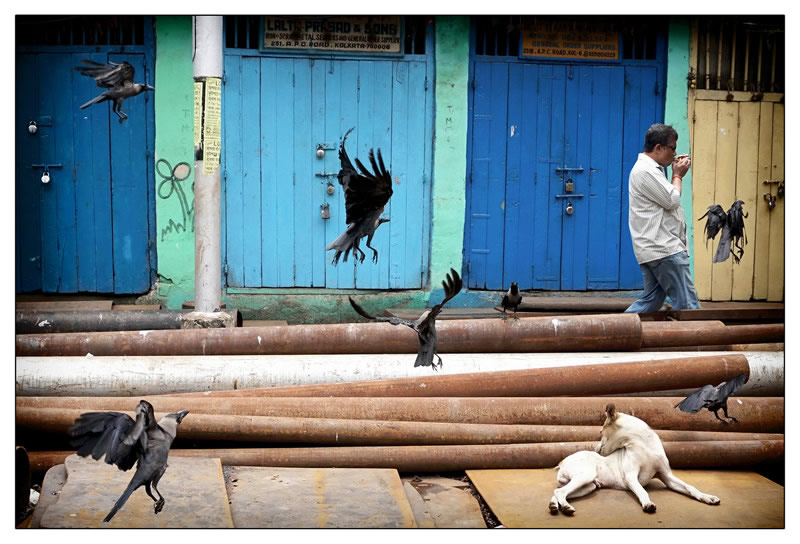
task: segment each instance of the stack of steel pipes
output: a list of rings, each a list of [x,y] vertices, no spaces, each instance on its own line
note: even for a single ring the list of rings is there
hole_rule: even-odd
[[[158,415],[188,408],[171,455],[219,457],[225,465],[320,467],[389,467],[412,473],[489,468],[551,468],[568,454],[596,446],[606,404],[613,402],[618,410],[643,419],[660,435],[673,468],[746,467],[783,460],[784,447],[782,356],[778,384],[763,372],[757,377],[747,353],[675,354],[630,353],[627,359],[608,360],[608,353],[642,348],[783,341],[783,331],[749,326],[699,325],[691,342],[685,327],[641,323],[636,315],[591,316],[445,321],[438,326],[444,366],[455,361],[457,353],[470,353],[485,360],[484,371],[444,374],[428,368],[412,368],[417,339],[413,332],[386,324],[320,325],[239,329],[66,334],[17,336],[18,355],[24,355],[23,374],[18,367],[16,413],[18,429],[23,432],[45,432],[65,438],[69,426],[81,412],[113,410],[131,413],[140,397],[152,402]],[[51,395],[31,395],[32,389],[48,390],[40,381],[33,386],[30,369],[62,356],[72,360],[89,352],[92,365],[107,359],[117,362],[120,374],[138,357],[151,357],[165,365],[164,356],[202,354],[203,364],[225,366],[227,357],[250,356],[250,374],[259,374],[273,357],[334,354],[357,356],[366,369],[371,358],[399,352],[408,376],[347,381],[326,380],[287,386],[274,381],[255,388],[246,372],[239,374],[246,387],[219,388],[216,378],[188,393],[177,381],[149,391],[119,383],[125,397],[107,391],[69,396],[71,380],[50,384]],[[725,381],[745,372],[758,384],[747,395],[730,399],[728,411],[739,419],[739,424],[723,424],[707,411],[687,415],[674,407],[684,397],[671,394]],[[494,371],[508,355],[540,351],[551,364],[540,360],[530,367]],[[29,451],[32,470],[42,471],[64,459],[70,451]],[[564,364],[559,359],[577,355],[584,352],[578,364]],[[755,396],[766,390],[773,396]]]

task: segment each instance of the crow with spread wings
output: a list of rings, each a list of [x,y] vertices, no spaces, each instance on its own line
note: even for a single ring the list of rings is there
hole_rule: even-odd
[[[462,279],[452,267],[447,275],[447,281],[442,281],[445,296],[441,303],[437,304],[430,311],[423,313],[416,321],[393,317],[379,317],[373,316],[368,313],[350,297],[348,297],[352,306],[357,313],[367,319],[379,322],[388,322],[394,325],[404,325],[411,328],[418,334],[419,342],[419,347],[414,366],[432,366],[435,371],[442,367],[442,361],[437,352],[437,335],[435,327],[435,320],[445,304],[461,291],[463,284]],[[433,361],[434,354],[439,360],[438,366]]]
[[[136,464],[137,468],[129,484],[103,521],[108,523],[136,489],[144,485],[147,495],[155,501],[154,511],[157,515],[163,508],[165,501],[156,486],[166,470],[169,450],[176,435],[178,426],[189,410],[166,415],[156,423],[153,406],[148,402],[142,399],[136,407],[136,421],[126,414],[118,412],[84,412],[69,429],[79,456],[86,457],[90,455],[96,460],[105,455],[105,462],[117,466],[120,470],[127,471]],[[155,498],[151,492],[151,487],[158,495],[160,499]]]
[[[702,387],[674,406],[685,412],[694,414],[704,408],[714,412],[715,417],[724,423],[729,423],[718,416],[718,411],[722,409],[725,417],[737,422],[736,418],[727,414],[727,401],[729,396],[734,394],[739,389],[749,380],[749,374],[743,373],[728,381],[721,383],[715,387],[709,384]]]
[[[377,153],[377,163],[372,148],[368,153],[373,172],[368,171],[357,157],[355,161],[358,171],[353,166],[345,149],[345,141],[353,127],[344,135],[339,152],[341,167],[337,177],[344,190],[347,229],[325,248],[327,250],[335,249],[332,265],[337,264],[343,253],[345,263],[351,250],[355,259],[362,263],[367,255],[359,248],[360,238],[367,237],[366,245],[373,251],[373,262],[377,263],[378,251],[370,245],[377,228],[390,219],[380,217],[393,192],[391,176],[385,167],[380,148]]]
[[[98,87],[109,89],[79,107],[84,109],[94,104],[106,101],[113,101],[112,110],[119,118],[121,124],[128,116],[120,109],[125,99],[135,96],[147,90],[154,91],[154,87],[147,85],[133,82],[135,70],[132,65],[127,62],[102,64],[91,60],[81,59],[85,66],[77,66],[73,68],[82,74],[95,79]]]

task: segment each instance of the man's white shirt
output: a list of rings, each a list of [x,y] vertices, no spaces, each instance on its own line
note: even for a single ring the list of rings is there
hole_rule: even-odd
[[[685,220],[678,190],[670,183],[666,176],[666,169],[644,153],[640,153],[629,177],[629,225],[635,257],[640,264],[673,255],[682,251],[688,251]]]

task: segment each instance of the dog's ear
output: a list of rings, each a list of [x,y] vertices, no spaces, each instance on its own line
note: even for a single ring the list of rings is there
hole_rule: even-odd
[[[616,419],[617,415],[615,406],[613,403],[609,403],[606,407],[606,411],[607,417],[609,421],[613,421]]]

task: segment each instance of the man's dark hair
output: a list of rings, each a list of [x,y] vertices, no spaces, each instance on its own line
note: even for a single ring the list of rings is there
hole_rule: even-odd
[[[674,138],[677,142],[678,135],[675,129],[669,125],[659,124],[653,124],[647,131],[645,138],[644,151],[649,152],[653,151],[654,147],[658,144],[665,146]]]

